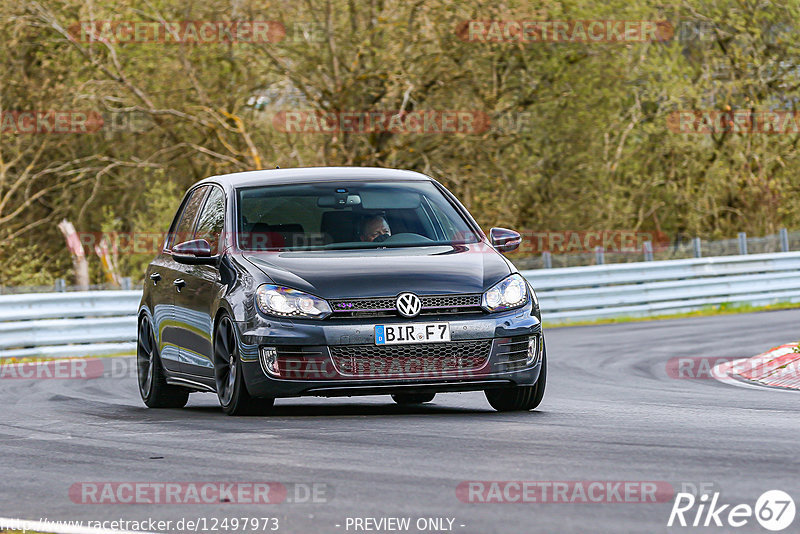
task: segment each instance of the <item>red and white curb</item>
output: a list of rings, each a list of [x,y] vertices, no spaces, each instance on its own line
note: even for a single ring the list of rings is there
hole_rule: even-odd
[[[757,356],[730,361],[715,366],[712,374],[718,381],[743,387],[758,388],[765,386],[793,390],[800,390],[800,353],[796,352],[798,343],[788,343],[771,349]]]
[[[146,532],[118,530],[90,527],[74,525],[70,525],[68,521],[63,522],[45,521],[30,521],[26,520],[0,517],[0,531],[5,530],[16,530],[24,532],[39,532],[51,534],[155,534]]]

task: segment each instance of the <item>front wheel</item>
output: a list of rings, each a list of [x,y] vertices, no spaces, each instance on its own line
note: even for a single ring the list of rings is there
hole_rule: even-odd
[[[257,398],[251,397],[246,388],[239,351],[235,327],[229,316],[225,315],[220,320],[215,333],[214,346],[214,359],[215,381],[218,397],[224,413],[231,416],[246,415],[266,415],[272,408],[275,399],[269,398]]]
[[[405,393],[403,394],[393,394],[392,398],[398,405],[414,405],[426,403],[432,401],[435,396],[435,393],[428,394],[424,393]]]
[[[501,412],[510,411],[528,411],[538,407],[542,400],[545,392],[547,368],[546,355],[543,351],[541,368],[539,377],[534,385],[530,386],[517,386],[509,388],[486,390],[485,393],[487,400],[494,409]]]

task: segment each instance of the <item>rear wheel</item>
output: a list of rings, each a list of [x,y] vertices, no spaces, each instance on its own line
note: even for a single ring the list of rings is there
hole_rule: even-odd
[[[402,394],[393,394],[392,398],[398,405],[412,405],[421,404],[432,401],[435,397],[435,393],[404,393]]]
[[[543,352],[540,374],[536,384],[529,386],[517,386],[509,388],[486,390],[485,393],[487,400],[494,409],[501,412],[510,411],[528,411],[538,407],[542,400],[545,392],[547,368],[546,357],[546,353]]]
[[[146,406],[150,408],[181,408],[186,405],[189,395],[188,389],[170,385],[166,381],[166,375],[159,356],[150,321],[147,316],[143,316],[139,322],[137,345],[137,375],[140,394]]]
[[[219,400],[223,410],[226,414],[234,416],[245,415],[265,415],[269,413],[275,400],[271,398],[253,398],[248,392],[244,380],[235,327],[229,316],[224,315],[220,320],[215,333],[214,346],[214,363],[216,388]]]

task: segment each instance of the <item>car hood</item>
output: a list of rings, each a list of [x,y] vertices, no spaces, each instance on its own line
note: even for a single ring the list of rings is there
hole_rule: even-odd
[[[511,263],[485,243],[471,245],[336,251],[338,250],[315,251],[245,253],[245,258],[268,276],[276,284],[308,292],[326,299],[393,296],[405,291],[424,294],[480,293],[512,272]]]

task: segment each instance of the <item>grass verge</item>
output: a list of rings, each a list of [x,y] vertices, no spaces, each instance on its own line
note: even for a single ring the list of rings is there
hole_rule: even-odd
[[[547,328],[554,328],[574,326],[601,325],[610,324],[686,318],[733,314],[772,311],[800,308],[800,303],[781,303],[764,306],[754,306],[746,304],[724,303],[717,305],[707,306],[695,311],[679,313],[649,316],[624,316],[582,321],[549,323],[546,319],[546,312],[544,315],[543,326]]]
[[[136,352],[119,352],[121,353],[116,353],[97,355],[90,355],[82,356],[78,355],[72,356],[48,357],[35,357],[13,358],[4,358],[0,359],[0,364],[7,364],[30,363],[54,361],[73,359],[88,359],[111,358],[125,356],[134,356]],[[0,533],[4,534],[10,531],[4,531],[0,530]]]

